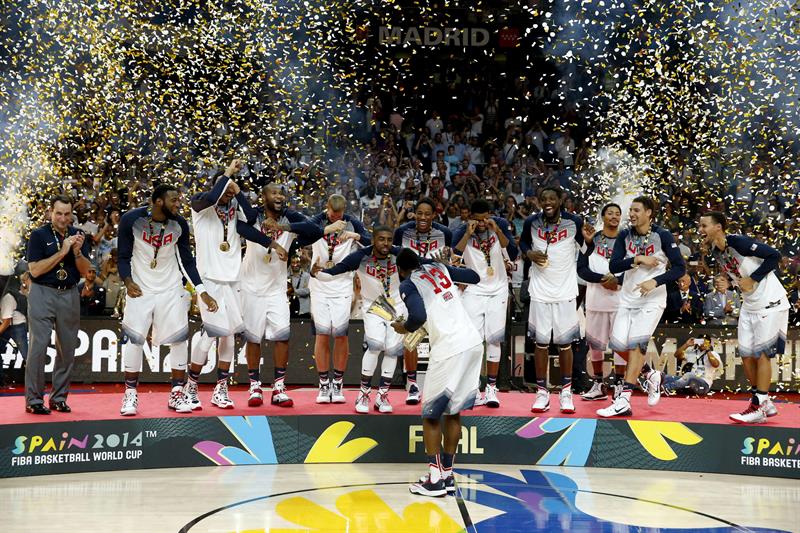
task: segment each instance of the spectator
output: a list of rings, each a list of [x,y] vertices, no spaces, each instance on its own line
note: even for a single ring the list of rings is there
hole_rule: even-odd
[[[702,396],[708,394],[715,378],[722,373],[722,365],[718,354],[712,350],[713,344],[711,337],[705,337],[698,339],[690,338],[676,351],[675,356],[680,369],[679,376],[664,376],[662,385],[667,394],[674,394],[680,392]]]
[[[103,263],[100,274],[98,276],[97,280],[103,286],[106,296],[105,308],[111,308],[115,307],[121,290],[124,285],[118,271],[118,252],[117,248],[113,248],[110,252],[108,257]]]
[[[666,319],[672,322],[688,324],[692,324],[699,321],[703,311],[702,298],[696,280],[692,278],[689,274],[685,274],[674,284],[668,284],[667,307],[664,314]]]
[[[96,271],[94,267],[90,267],[83,282],[79,283],[78,288],[80,296],[80,311],[82,316],[99,316],[104,314],[106,305],[106,295],[105,290],[97,281]]]
[[[287,294],[290,299],[290,311],[292,317],[306,318],[310,317],[310,292],[308,287],[310,276],[307,270],[303,270],[301,257],[295,254],[290,261],[290,276],[288,280]]]
[[[557,138],[554,144],[554,148],[556,152],[556,157],[564,162],[565,167],[571,168],[574,164],[575,142],[571,136],[571,130],[569,127],[565,127],[562,135]]]
[[[728,276],[717,276],[714,281],[714,290],[705,295],[703,306],[703,314],[708,324],[718,325],[729,324],[735,324],[736,322],[740,306],[740,300],[737,293],[731,290]]]
[[[0,298],[0,355],[5,352],[8,341],[13,341],[24,363],[27,358],[28,350],[27,303],[27,298],[30,288],[30,276],[28,272],[23,272],[19,277],[19,285],[12,281],[9,285],[8,291]],[[2,372],[2,360],[0,356],[0,372]],[[14,380],[22,382],[24,379]]]

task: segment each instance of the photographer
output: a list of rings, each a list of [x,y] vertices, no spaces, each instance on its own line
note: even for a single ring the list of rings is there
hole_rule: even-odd
[[[663,388],[669,394],[674,394],[678,391],[703,396],[708,393],[714,380],[722,372],[722,365],[718,355],[712,349],[713,345],[711,337],[706,336],[698,339],[690,338],[681,346],[677,350],[675,354],[680,370],[680,376],[663,376]]]

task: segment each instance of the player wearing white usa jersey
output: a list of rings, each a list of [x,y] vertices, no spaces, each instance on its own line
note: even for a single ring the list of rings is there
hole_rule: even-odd
[[[319,376],[319,392],[316,403],[342,403],[346,401],[342,392],[344,372],[346,368],[349,350],[347,332],[350,316],[353,292],[353,273],[325,280],[312,278],[309,283],[311,312],[316,337],[314,354]],[[367,246],[371,244],[370,236],[360,221],[344,213],[348,201],[341,195],[335,194],[329,198],[325,211],[311,218],[311,221],[321,228],[324,236],[312,245],[312,265],[319,265],[325,268],[331,268],[360,246]],[[333,363],[333,386],[330,385],[330,336],[334,336]]]
[[[611,330],[619,304],[621,286],[623,279],[623,275],[616,276],[610,273],[609,264],[616,239],[619,233],[619,226],[621,218],[621,208],[615,202],[604,206],[601,211],[603,229],[595,234],[594,238],[587,243],[587,250],[578,257],[577,270],[579,277],[587,282],[585,303],[586,319],[586,340],[590,350],[594,381],[592,388],[581,396],[583,400],[604,400],[607,396],[603,382],[603,357],[609,341]],[[624,375],[625,360],[614,351],[615,381],[615,396],[620,392]]]
[[[562,387],[559,397],[561,413],[575,413],[571,390],[573,354],[571,343],[578,340],[580,336],[576,302],[578,293],[577,256],[578,250],[584,251],[584,239],[593,236],[593,232],[584,226],[581,218],[561,210],[563,195],[561,189],[554,187],[545,187],[539,191],[539,199],[543,212],[530,216],[525,220],[520,240],[520,249],[532,263],[528,273],[529,280],[530,306],[528,324],[528,334],[535,342],[535,357],[537,396],[532,408],[532,412],[546,412],[550,405],[550,395],[546,385],[549,346],[551,342],[559,346],[559,363],[562,380]]]
[[[259,406],[264,402],[260,376],[261,340],[273,341],[274,379],[271,403],[283,407],[291,407],[293,402],[286,393],[284,384],[289,355],[290,313],[287,286],[288,273],[287,260],[294,248],[306,246],[322,238],[322,230],[300,213],[285,207],[285,194],[282,184],[271,183],[264,186],[261,193],[263,208],[259,212],[254,226],[271,240],[270,248],[247,245],[241,271],[241,289],[244,329],[250,386],[248,405],[252,407]]]
[[[509,279],[506,269],[505,250],[512,262],[516,257],[518,250],[508,223],[505,219],[490,216],[490,207],[487,201],[479,199],[472,202],[470,209],[470,219],[455,231],[453,238],[456,251],[460,253],[465,266],[477,272],[482,279],[478,284],[470,285],[465,289],[463,296],[464,307],[486,343],[487,375],[487,384],[484,397],[476,398],[476,404],[496,408],[500,406],[496,383],[500,364],[501,344],[505,337],[505,328],[509,290]]]
[[[669,231],[653,224],[653,216],[656,211],[656,203],[651,197],[639,196],[633,200],[629,211],[630,227],[620,233],[616,240],[609,266],[611,272],[615,274],[625,273],[620,296],[620,305],[613,324],[610,340],[611,349],[618,352],[628,363],[622,392],[609,407],[597,411],[598,415],[607,417],[631,415],[630,398],[638,377],[643,368],[644,353],[666,306],[666,283],[675,281],[685,273],[685,263],[678,247]],[[660,371],[645,367],[649,406],[656,405],[659,401],[662,377]]]
[[[751,384],[752,397],[749,405],[743,412],[730,415],[731,420],[741,423],[765,423],[767,418],[778,413],[768,396],[772,378],[772,367],[770,359],[784,353],[788,327],[789,303],[786,292],[775,273],[781,258],[780,253],[775,249],[744,235],[726,234],[727,218],[720,212],[710,212],[701,217],[699,230],[721,274],[730,278],[735,286],[740,288],[743,298],[738,324],[738,345],[746,375]]]
[[[380,383],[374,407],[378,412],[389,413],[393,411],[389,397],[389,390],[399,357],[403,354],[403,338],[392,329],[391,323],[383,318],[367,311],[374,301],[382,296],[392,302],[399,315],[405,315],[405,309],[400,298],[399,288],[400,282],[398,275],[395,258],[400,249],[392,246],[393,231],[389,227],[380,225],[373,228],[373,244],[353,252],[332,268],[322,269],[320,265],[314,265],[312,275],[321,281],[351,272],[356,272],[361,285],[362,310],[364,325],[364,338],[367,348],[362,359],[361,388],[355,404],[356,413],[369,413],[369,397],[371,390],[371,380],[377,366],[379,355],[383,352]]]
[[[451,246],[452,236],[450,229],[442,225],[433,222],[436,209],[435,203],[429,198],[422,198],[417,203],[414,210],[414,220],[402,225],[394,231],[394,245],[413,250],[422,257],[430,258],[435,254]],[[420,399],[420,391],[416,381],[418,354],[416,349],[412,351],[404,350],[404,360],[408,384],[408,393],[405,404],[416,405]]]
[[[267,247],[271,241],[252,226],[257,214],[232,178],[242,167],[242,161],[234,160],[222,175],[215,178],[214,187],[208,192],[196,194],[192,199],[192,216],[199,270],[208,291],[219,304],[219,312],[211,314],[201,307],[203,330],[200,340],[193,345],[187,385],[187,396],[194,409],[201,409],[201,404],[197,394],[197,385],[201,369],[206,362],[214,337],[219,339],[217,349],[218,357],[217,382],[211,401],[212,405],[225,409],[233,408],[234,404],[228,394],[227,379],[230,375],[234,353],[234,334],[242,332],[244,328],[240,305],[238,282],[241,263],[241,236]]]
[[[121,216],[118,235],[119,273],[127,289],[126,304],[122,321],[123,332],[122,353],[125,376],[125,391],[120,412],[124,416],[136,415],[138,406],[137,387],[143,359],[143,347],[152,326],[152,345],[169,345],[172,380],[172,389],[167,406],[179,413],[187,413],[192,411],[183,391],[188,357],[188,316],[190,297],[183,285],[179,262],[183,265],[186,274],[210,312],[216,312],[216,301],[207,293],[197,270],[189,242],[189,227],[184,218],[179,215],[180,195],[175,187],[166,184],[155,187],[151,197],[151,206],[133,209]]]
[[[392,327],[400,334],[411,332],[425,325],[431,344],[431,354],[423,391],[423,436],[429,468],[428,474],[409,488],[412,493],[428,496],[441,496],[455,491],[452,469],[457,446],[461,436],[460,412],[473,406],[477,394],[483,352],[482,337],[465,309],[456,283],[477,284],[481,278],[474,270],[452,267],[439,263],[420,265],[420,259],[412,250],[404,249],[396,257],[401,280],[400,293],[408,312],[407,321],[393,323]],[[440,455],[443,432],[444,436],[444,450]],[[440,419],[444,416],[444,432]]]

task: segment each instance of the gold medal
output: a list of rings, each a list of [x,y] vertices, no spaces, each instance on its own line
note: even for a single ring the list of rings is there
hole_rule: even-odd
[[[334,267],[335,266],[333,261],[332,260],[328,260],[325,267],[329,269]]]
[[[541,268],[545,268],[549,266],[549,259],[546,259],[544,263]]]
[[[494,275],[494,269],[492,266],[488,266],[487,271],[487,276],[489,277],[493,277]]]
[[[67,279],[68,275],[65,269],[61,268],[56,272],[56,276],[59,281],[63,281]]]
[[[157,266],[157,259],[153,259],[150,263],[150,267],[151,269],[155,269]]]
[[[272,257],[271,253],[267,253],[264,257],[264,262],[266,263],[270,263],[272,259]]]
[[[227,241],[223,241],[220,245],[219,247],[222,252],[226,252],[230,249],[230,245]]]

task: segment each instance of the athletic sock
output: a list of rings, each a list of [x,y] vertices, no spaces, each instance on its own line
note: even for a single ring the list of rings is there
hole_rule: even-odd
[[[199,381],[200,371],[196,372],[190,369],[188,372],[188,377],[189,381],[194,382],[195,384]]]
[[[361,377],[361,391],[365,393],[369,393],[371,389],[371,382],[372,376],[367,376],[362,374]]]
[[[642,369],[641,373],[645,376],[648,376],[652,370],[649,364],[645,363],[642,368]]]
[[[286,373],[286,367],[275,367],[274,372],[274,384],[273,388],[283,387]]]
[[[571,389],[572,380],[572,376],[562,376],[562,390],[569,389]]]
[[[334,369],[333,374],[333,380],[337,382],[342,382],[345,371],[343,370]]]
[[[379,386],[380,390],[384,390],[384,391],[389,389],[392,381],[392,377],[387,377],[381,376],[379,383]]]
[[[218,383],[226,381],[230,375],[230,372],[221,368],[217,368],[217,381]]]
[[[181,387],[184,385],[184,380],[180,378],[172,378],[171,381],[172,388]]]
[[[546,389],[546,383],[545,379],[541,378],[537,378],[536,381],[537,389]]]
[[[411,371],[407,372],[407,382],[412,383],[416,384],[417,378],[417,371]]]
[[[329,383],[329,373],[330,372],[326,371],[324,372],[320,372],[318,373],[319,377],[319,381],[320,385],[325,385]]]
[[[434,455],[427,455],[429,467],[430,479],[431,483],[437,483],[442,479],[442,474],[439,454]]]
[[[260,372],[259,368],[254,368],[256,369],[248,369],[248,374],[250,383],[259,382],[260,382]]]
[[[496,385],[497,379],[497,375],[492,376],[487,374],[487,385]]]
[[[768,392],[762,391],[757,389],[754,395],[754,404],[760,406],[765,405],[769,399]]]
[[[138,385],[138,376],[135,378],[125,378],[125,385],[126,389],[136,389]]]
[[[442,478],[447,479],[453,475],[453,467],[455,454],[440,453],[440,458],[441,460]]]

